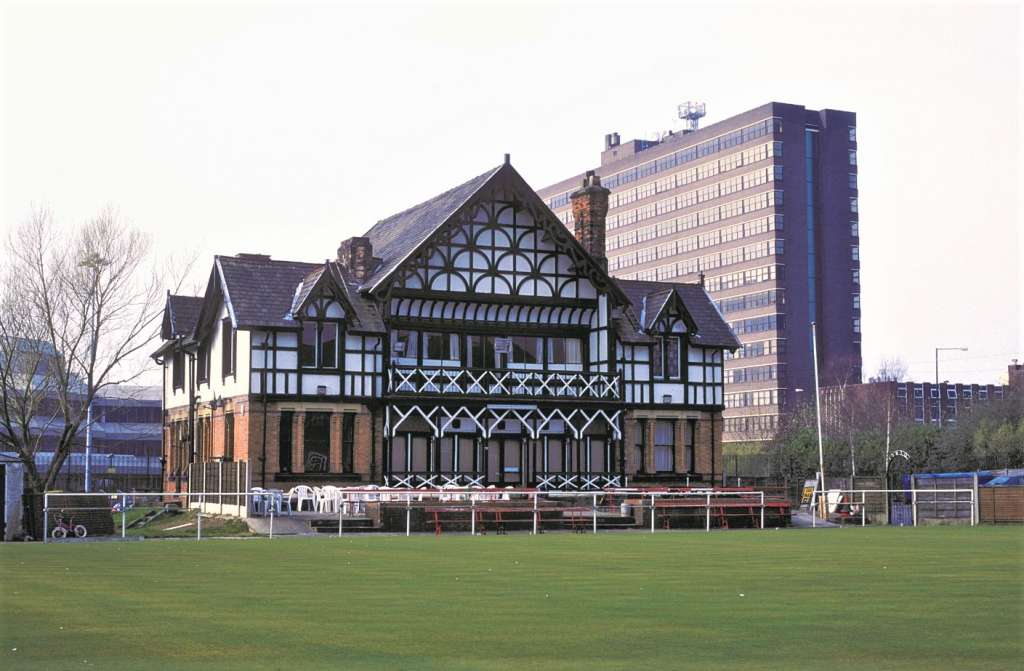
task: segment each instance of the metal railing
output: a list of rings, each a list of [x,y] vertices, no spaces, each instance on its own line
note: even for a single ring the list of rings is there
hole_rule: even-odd
[[[195,513],[194,520],[169,529],[195,526],[195,539],[204,538],[204,519],[212,517],[262,518],[264,522],[261,533],[273,539],[276,519],[288,518],[338,524],[329,531],[339,536],[375,516],[380,525],[369,530],[403,532],[408,536],[417,531],[467,530],[472,534],[487,532],[488,527],[502,534],[507,526],[518,525],[533,535],[553,529],[598,533],[599,528],[656,532],[660,525],[665,530],[684,526],[711,531],[714,527],[729,528],[729,518],[740,518],[746,527],[766,528],[766,513],[784,521],[788,514],[788,503],[769,501],[763,492],[716,490],[647,490],[623,488],[589,492],[530,489],[465,488],[457,489],[403,489],[357,487],[333,489],[329,498],[318,493],[311,511],[302,512],[302,497],[294,507],[295,494],[277,491],[125,493],[106,495],[79,493],[47,493],[44,497],[44,542],[49,542],[52,514],[71,512],[72,526],[87,511],[104,511],[120,515],[120,523],[104,535],[128,539],[128,529],[138,521],[128,524],[129,511],[138,506],[155,511],[158,505],[168,506],[168,499]],[[76,497],[93,498],[81,507],[67,501]],[[65,502],[55,505],[50,497],[63,497]],[[110,505],[95,507],[99,497]],[[246,502],[239,507],[230,503],[238,500]]]
[[[854,522],[864,526],[873,522],[876,515],[888,517],[890,508],[894,503],[894,497],[908,499],[911,512],[911,525],[917,527],[921,519],[949,520],[969,518],[970,527],[978,524],[978,507],[974,489],[948,489],[834,489],[814,491],[810,507],[812,527],[816,527],[819,520],[826,521],[830,518]],[[958,514],[951,515],[941,514],[921,515],[920,507],[933,511],[949,506]],[[962,510],[967,516],[958,515]],[[884,523],[888,524],[889,520],[885,519]]]

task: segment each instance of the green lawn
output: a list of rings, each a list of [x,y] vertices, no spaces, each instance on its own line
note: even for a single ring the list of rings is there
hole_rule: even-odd
[[[7,544],[0,546],[0,668],[80,669],[227,668],[251,669],[364,668],[496,669],[514,668],[659,669],[1011,669],[1024,657],[1024,529],[1017,527],[941,528],[632,533],[589,535],[300,538],[67,544]]]

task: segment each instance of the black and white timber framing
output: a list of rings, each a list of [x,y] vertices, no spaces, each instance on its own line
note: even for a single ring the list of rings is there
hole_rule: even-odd
[[[382,429],[370,439],[376,471],[359,475],[394,486],[534,485],[546,488],[596,488],[626,484],[624,424],[637,410],[721,412],[723,402],[723,350],[738,344],[701,286],[617,280],[574,238],[508,162],[444,194],[380,222],[361,237],[344,242],[337,259],[320,264],[284,262],[253,254],[217,258],[193,328],[185,337],[168,333],[156,357],[165,367],[165,379],[175,379],[173,352],[187,352],[204,372],[165,390],[166,406],[217,407],[217,398],[243,397],[286,412],[310,404],[366,408]]]

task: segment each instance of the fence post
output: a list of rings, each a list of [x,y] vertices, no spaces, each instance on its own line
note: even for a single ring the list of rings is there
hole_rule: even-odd
[[[651,497],[651,533],[655,533],[655,496],[652,492]]]
[[[126,495],[122,495],[122,503],[121,507],[122,517],[122,524],[121,535],[122,539],[126,539],[126,518],[127,514]]]
[[[406,493],[406,537],[410,536],[411,510],[411,495]]]
[[[44,491],[44,506],[43,510],[44,522],[42,531],[43,537],[43,542],[45,545],[48,541],[48,497],[48,493]]]
[[[202,520],[203,511],[204,505],[204,494],[200,494],[199,499],[199,505],[197,513],[197,540],[201,540]]]
[[[862,515],[861,524],[862,527],[866,526],[866,491],[862,491],[861,511]]]
[[[345,504],[340,500],[338,501],[339,511],[339,523],[338,536],[341,537],[343,533],[343,522],[344,508]]]
[[[596,492],[593,496],[592,505],[592,523],[593,533],[596,534],[597,532],[597,496]]]
[[[476,535],[475,524],[476,520],[475,511],[475,503],[476,499],[472,493],[470,493],[471,509],[471,535]]]
[[[533,535],[536,535],[538,530],[538,496],[537,492],[533,492]]]
[[[223,515],[223,470],[224,462],[220,461],[218,463],[218,486],[217,486],[219,510],[219,514]]]
[[[760,494],[761,501],[760,518],[760,528],[763,530],[765,527],[765,495],[763,491]]]
[[[972,526],[981,521],[980,520],[978,507],[979,499],[979,481],[977,472],[976,470],[973,474],[972,508]]]
[[[706,531],[710,532],[710,492],[706,496]]]
[[[816,528],[816,509],[817,503],[816,498],[812,492],[812,499],[810,507],[812,516],[812,528]]]
[[[911,476],[912,506],[912,516],[913,526],[917,528],[918,519],[917,496],[917,491],[915,487],[914,480],[914,476]]]

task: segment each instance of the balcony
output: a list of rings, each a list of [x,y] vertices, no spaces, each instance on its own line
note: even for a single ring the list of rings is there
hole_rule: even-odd
[[[495,397],[542,399],[575,399],[617,401],[622,399],[620,375],[615,373],[506,369],[433,368],[395,365],[387,371],[387,389],[389,394],[418,396],[425,395],[490,398]]]

